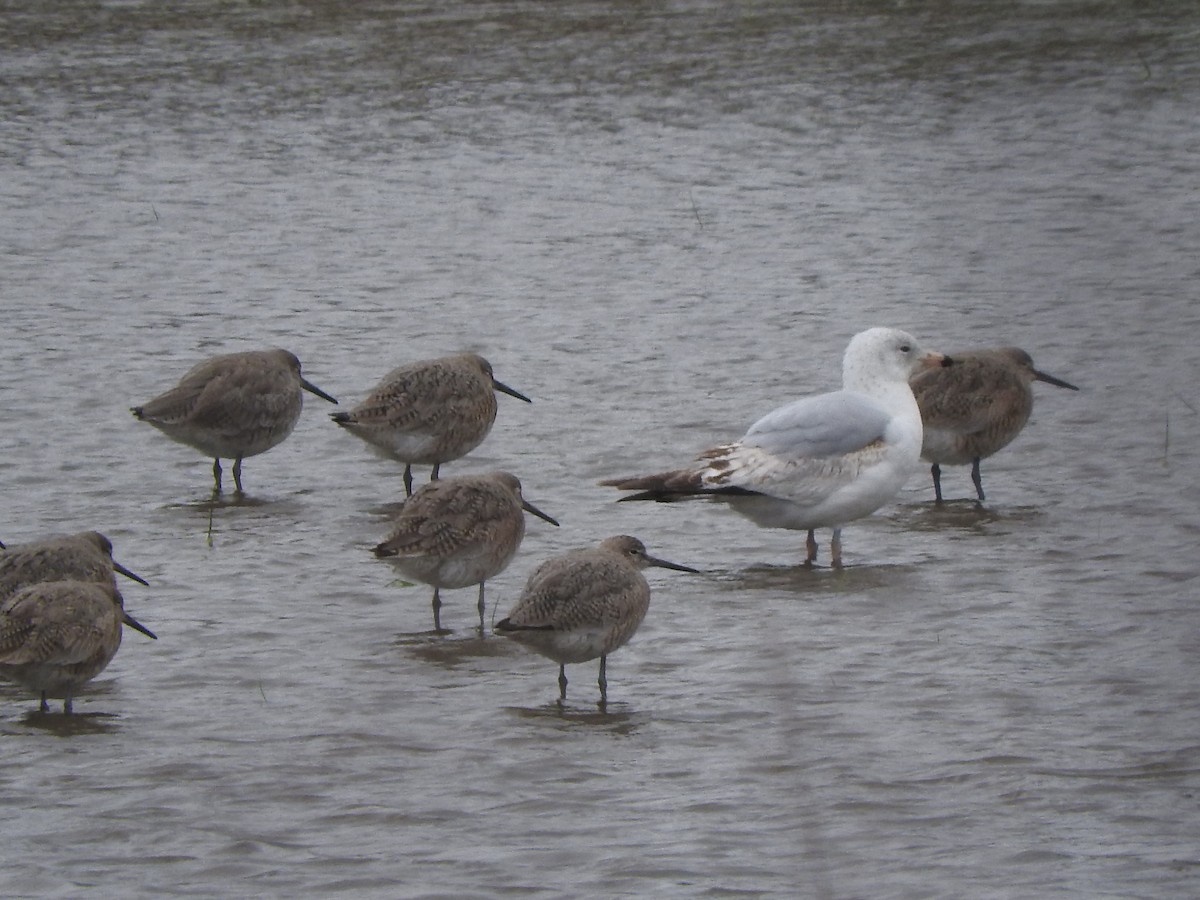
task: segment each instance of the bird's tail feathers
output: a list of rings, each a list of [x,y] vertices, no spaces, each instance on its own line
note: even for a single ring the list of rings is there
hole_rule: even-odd
[[[547,631],[554,630],[552,625],[521,625],[513,623],[510,618],[506,617],[499,622],[494,626],[494,630],[499,633],[509,633],[519,631]]]
[[[619,499],[623,501],[649,500],[659,502],[673,502],[692,498],[725,495],[745,495],[756,493],[741,487],[704,483],[703,470],[692,469],[665,472],[652,475],[601,480],[600,485],[638,492]]]

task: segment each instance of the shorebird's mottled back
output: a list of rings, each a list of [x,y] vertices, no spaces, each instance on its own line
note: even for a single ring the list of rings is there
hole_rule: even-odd
[[[555,525],[559,523],[523,498],[520,481],[508,472],[494,472],[483,475],[455,477],[428,482],[405,501],[387,538],[373,549],[376,556],[392,562],[402,573],[434,587],[433,601],[434,627],[440,632],[440,590],[479,585],[478,606],[481,631],[484,623],[484,587],[486,580],[506,569],[525,536],[525,512],[529,512]]]
[[[598,546],[571,551],[543,562],[531,575],[522,596],[506,618],[496,624],[496,631],[559,663],[560,703],[566,698],[565,665],[601,658],[599,681],[602,707],[606,700],[606,656],[628,642],[644,619],[650,603],[650,587],[640,570],[653,566],[694,573],[695,569],[649,556],[643,543],[635,537],[621,535],[605,539]]]
[[[72,534],[50,535],[29,543],[13,545],[0,551],[0,600],[5,599],[24,587],[40,582],[73,580],[97,583],[115,583],[114,572],[146,585],[143,579],[112,559],[112,544],[107,537],[95,530]]]
[[[120,646],[123,626],[128,625],[154,639],[154,634],[124,612],[123,599],[113,584],[91,581],[63,580],[34,583],[20,589],[0,604],[0,676],[18,683],[39,694],[41,711],[48,712],[48,698],[63,698],[65,714],[72,712],[72,698],[79,688],[106,668]]]
[[[380,455],[403,463],[406,494],[412,494],[412,464],[433,465],[432,479],[437,480],[441,464],[462,457],[479,445],[489,434],[497,414],[496,392],[500,391],[527,402],[529,398],[495,379],[491,364],[479,354],[465,353],[403,365],[389,372],[362,402],[349,411],[333,414],[332,418],[340,426],[365,442]]]

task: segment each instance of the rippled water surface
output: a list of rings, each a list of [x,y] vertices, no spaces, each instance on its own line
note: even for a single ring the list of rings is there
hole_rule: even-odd
[[[1197,327],[1200,323],[1200,15],[1190,3],[640,3],[16,2],[0,31],[0,539],[97,527],[153,586],[126,588],[126,604],[161,640],[130,633],[116,659],[76,702],[77,716],[40,715],[21,689],[0,686],[4,895],[334,896],[1189,897],[1196,891],[1200,813]],[[428,589],[404,585],[370,554],[401,494],[399,471],[333,426],[314,397],[291,440],[244,465],[248,499],[209,505],[210,463],[128,416],[204,355],[269,346],[293,349],[313,382],[351,404],[393,365],[461,349],[480,351],[533,405],[504,398],[493,436],[445,474],[510,468],[561,529],[532,519],[520,555],[488,590],[502,616],[538,560],[622,531],[643,537],[652,553],[705,570],[699,577],[652,569],[652,610],[634,641],[609,659],[609,711],[596,710],[595,664],[572,667],[569,703],[557,709],[554,664],[474,629],[474,590],[446,593],[446,637],[432,635]],[[977,510],[966,469],[945,471],[949,505],[935,509],[924,472],[892,504],[845,530],[846,571],[801,570],[803,534],[761,530],[721,507],[617,504],[597,480],[683,461],[788,399],[838,385],[842,350],[852,333],[878,323],[905,327],[939,350],[1016,343],[1081,392],[1042,386],[1028,431],[983,467],[988,506]]]

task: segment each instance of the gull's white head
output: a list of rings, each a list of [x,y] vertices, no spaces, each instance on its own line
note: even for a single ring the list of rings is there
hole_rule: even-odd
[[[914,373],[926,367],[949,365],[949,359],[942,354],[924,350],[910,334],[896,328],[877,327],[858,333],[851,340],[843,357],[843,385],[845,389],[870,392],[871,388],[884,384],[897,382],[906,384]]]

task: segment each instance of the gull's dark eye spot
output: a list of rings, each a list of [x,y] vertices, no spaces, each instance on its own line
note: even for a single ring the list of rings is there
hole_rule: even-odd
[[[905,344],[900,347],[901,352],[906,353],[910,352],[911,348],[909,344]]]

